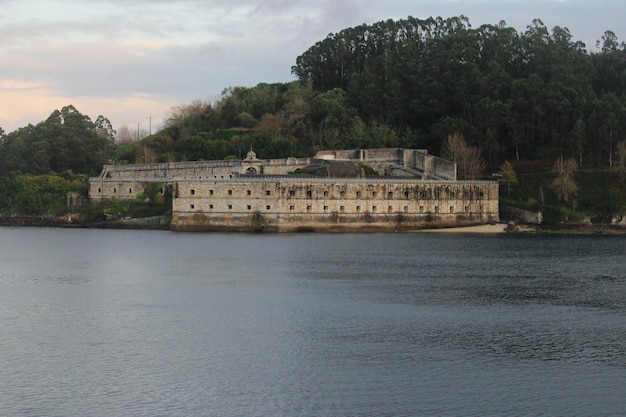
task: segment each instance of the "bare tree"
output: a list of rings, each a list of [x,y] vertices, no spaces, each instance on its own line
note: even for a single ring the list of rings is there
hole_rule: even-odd
[[[552,183],[552,187],[555,191],[559,200],[567,204],[571,202],[574,203],[573,198],[578,194],[579,189],[574,179],[574,175],[578,168],[577,162],[573,159],[565,159],[562,157],[556,161],[554,166],[557,176]]]
[[[116,139],[117,144],[122,145],[127,144],[133,141],[133,135],[128,127],[129,126],[124,125],[120,127],[119,128],[117,134],[117,141]]]
[[[626,170],[626,141],[621,141],[617,143],[616,148],[617,161],[619,166],[620,177],[623,181],[624,177],[624,174]]]
[[[154,150],[148,146],[144,145],[138,151],[135,155],[135,164],[149,164],[157,162],[157,158],[158,156]]]
[[[465,180],[479,178],[486,168],[486,163],[482,157],[479,148],[468,144],[461,133],[455,132],[447,137],[444,143],[444,155],[456,163],[458,170],[458,175]]]

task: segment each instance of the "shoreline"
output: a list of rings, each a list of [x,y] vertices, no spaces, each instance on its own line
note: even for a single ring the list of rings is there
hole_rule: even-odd
[[[497,223],[469,226],[445,228],[422,229],[405,231],[409,233],[474,234],[485,234],[489,235],[502,234],[566,235],[626,235],[626,226],[619,224],[598,224],[584,223],[549,225],[537,225],[514,223]],[[0,215],[0,226],[29,227],[85,228],[98,229],[156,230],[171,230],[169,216],[158,216],[143,218],[123,219],[108,221],[73,221],[69,219],[50,216],[12,216]]]
[[[503,223],[498,223],[496,224],[489,224],[473,226],[459,227],[450,228],[428,229],[417,230],[416,232],[421,233],[466,233],[489,234],[494,234],[507,233],[508,225]]]

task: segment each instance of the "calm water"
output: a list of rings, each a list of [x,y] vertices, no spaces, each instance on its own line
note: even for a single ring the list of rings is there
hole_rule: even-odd
[[[191,234],[165,232],[0,228],[0,416],[497,416],[501,415],[618,416],[626,414],[626,237],[581,237],[439,234],[307,235]]]

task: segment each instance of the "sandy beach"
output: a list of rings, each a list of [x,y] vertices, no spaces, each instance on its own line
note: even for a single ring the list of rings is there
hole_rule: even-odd
[[[439,233],[505,233],[507,225],[502,223],[492,224],[473,226],[453,228],[429,229],[421,230],[418,232]]]

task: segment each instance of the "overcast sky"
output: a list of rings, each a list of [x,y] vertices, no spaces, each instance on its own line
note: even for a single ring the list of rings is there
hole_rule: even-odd
[[[467,16],[473,28],[487,23],[496,24],[502,20],[519,31],[524,31],[534,18],[540,18],[549,29],[558,26],[569,28],[575,40],[583,41],[591,51],[596,51],[595,42],[608,30],[615,32],[621,42],[625,37],[626,0],[175,0],[0,0],[0,125],[7,133],[30,123],[36,124],[47,118],[51,112],[70,104],[94,120],[100,115],[107,116],[115,128],[125,125],[132,129],[156,129],[173,106],[198,100],[215,101],[225,88],[233,86],[253,86],[262,82],[287,82],[293,80],[290,70],[297,57],[328,34],[348,27],[389,19]]]

